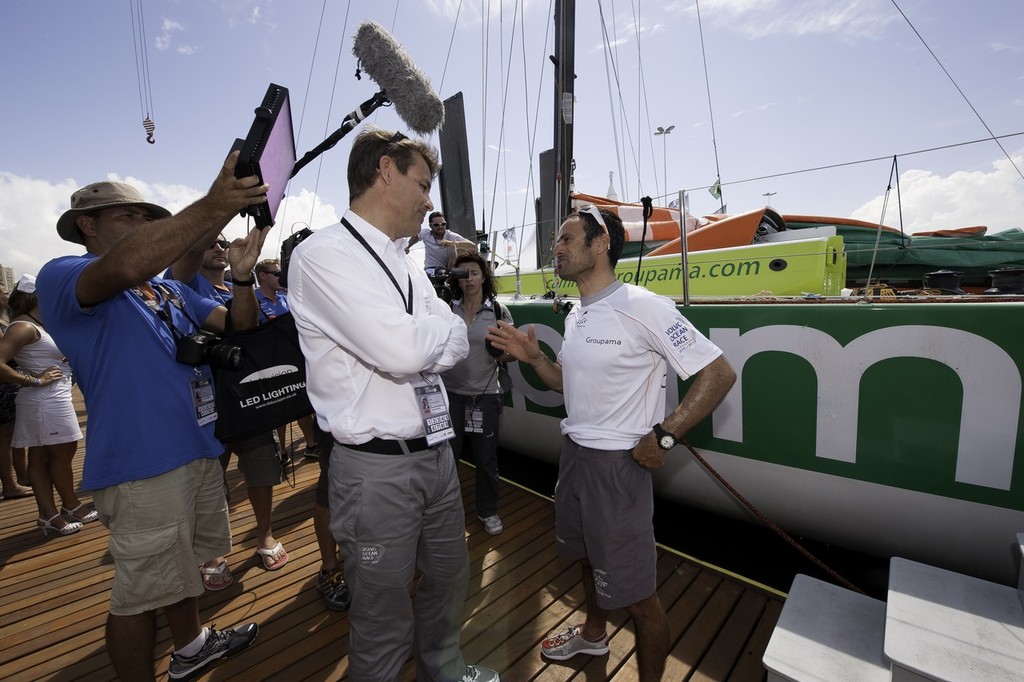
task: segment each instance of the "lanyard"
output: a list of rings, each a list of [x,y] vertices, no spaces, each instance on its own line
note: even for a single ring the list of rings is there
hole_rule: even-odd
[[[139,286],[131,289],[157,317],[167,325],[172,335],[176,339],[185,335],[175,327],[168,305],[172,305],[182,312],[189,321],[199,330],[200,326],[193,320],[184,306],[182,301],[170,288],[163,284],[157,284],[155,289],[148,281]],[[164,297],[164,306],[162,307],[157,299],[157,290]]]
[[[402,298],[406,310],[408,314],[412,315],[413,309],[413,295],[411,279],[411,275],[407,275],[408,279],[408,296],[402,292],[401,288],[398,283],[393,274],[376,252],[371,248],[365,240],[352,226],[344,217],[341,222],[374,258],[389,277]]]

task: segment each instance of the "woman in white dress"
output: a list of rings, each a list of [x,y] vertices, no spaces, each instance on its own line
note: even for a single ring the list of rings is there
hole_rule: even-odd
[[[13,447],[28,447],[28,463],[29,477],[39,512],[38,526],[45,536],[50,530],[65,536],[78,532],[86,522],[95,521],[98,517],[97,512],[88,508],[76,495],[71,463],[82,435],[72,401],[71,368],[41,323],[33,275],[24,275],[10,294],[11,323],[0,342],[0,363],[15,360],[21,371],[15,370],[5,364],[0,365],[0,380],[21,385],[16,398],[15,428],[12,443]],[[60,496],[62,505],[59,512],[54,503],[54,488]]]

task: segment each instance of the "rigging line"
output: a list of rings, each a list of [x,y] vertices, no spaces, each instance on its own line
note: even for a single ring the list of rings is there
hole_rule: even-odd
[[[699,6],[699,0],[695,0],[696,9],[700,39],[702,57],[708,101],[709,115],[712,132],[712,139],[716,168],[716,176],[720,181],[721,175],[717,145],[717,141],[710,84],[701,18]],[[720,206],[724,210],[725,205],[724,194],[720,192],[719,195]]]
[[[135,44],[137,76],[139,82],[140,104],[144,116],[149,116],[152,111],[151,79],[149,69],[142,0],[133,0],[130,4],[132,14],[133,34],[133,43]]]
[[[609,47],[614,76],[614,81],[616,86],[615,91],[618,98],[619,110],[623,120],[623,130],[633,162],[633,169],[639,178],[640,173],[639,162],[636,152],[636,148],[633,144],[631,132],[627,122],[628,120],[624,106],[624,98],[622,94],[621,81],[619,74],[618,62]],[[628,193],[624,192],[622,199],[625,200],[628,198]],[[607,43],[607,33],[603,32],[603,38]]]
[[[876,162],[890,159],[893,155],[886,155],[859,160],[813,167],[737,180],[726,182],[721,182],[722,186],[735,185],[787,176]],[[978,139],[895,154],[898,157],[903,157],[939,151],[964,146],[1024,135],[1024,131],[997,136]],[[700,187],[694,189],[708,189],[711,185]]]
[[[326,138],[331,132],[330,120],[338,84],[338,80],[346,35],[352,0],[348,1],[342,30],[340,34],[342,37],[339,43],[331,94],[328,104],[327,116],[325,120],[323,136]],[[310,210],[310,225],[312,228],[313,216],[317,203],[319,182],[321,177],[324,160],[324,155],[319,156],[313,189],[313,201]]]
[[[627,196],[621,179],[626,176],[623,171],[623,164],[620,146],[619,132],[617,122],[614,97],[612,95],[612,77],[610,51],[610,45],[607,35],[607,28],[603,10],[603,2],[598,2],[599,15],[602,29],[603,49],[606,77],[606,83],[616,160],[616,167],[619,173],[620,180],[621,196]],[[614,0],[612,0],[613,4],[612,12],[614,17]]]
[[[441,78],[438,87],[438,92],[442,92],[447,70],[449,64],[459,20],[461,13],[461,9],[463,5],[463,0],[460,0],[452,27],[452,30]]]
[[[537,92],[534,110],[533,130],[531,134],[528,107],[526,113],[526,122],[528,146],[527,152],[528,180],[528,189],[524,196],[523,212],[521,220],[523,227],[521,231],[513,231],[517,247],[515,265],[517,269],[521,261],[522,246],[526,227],[526,216],[531,204],[531,197],[534,202],[537,194],[534,182],[534,169],[533,162],[539,125],[540,105],[544,89],[544,75],[547,71],[547,59],[543,57],[548,53],[548,49],[553,23],[554,0],[549,0],[549,8],[544,40],[541,53],[541,58],[538,64]],[[529,91],[528,93],[527,63],[525,45],[525,30],[520,30],[520,38],[523,43],[524,81],[524,100],[528,106]],[[525,21],[525,11],[521,16],[521,21]]]
[[[139,42],[140,38],[137,24],[135,8],[136,10],[137,0],[133,0],[129,3],[131,16],[134,56],[136,69],[138,90],[140,106],[140,113],[144,118],[147,114],[145,102],[145,97],[143,93],[143,71],[140,56],[140,47]]]
[[[507,154],[503,153],[504,146],[505,116],[507,109],[507,101],[509,93],[509,81],[511,73],[511,56],[514,50],[516,31],[515,17],[519,15],[520,1],[516,0],[512,22],[512,33],[510,39],[509,64],[507,70],[505,64],[503,46],[499,41],[500,65],[505,77],[500,81],[502,90],[502,102],[497,155],[496,159],[495,174],[491,202],[491,216],[492,224],[495,219],[495,208],[497,196],[497,188],[499,172],[499,164],[507,164]],[[501,27],[503,30],[503,9],[500,10]],[[507,201],[506,204],[506,224],[508,219],[507,212]],[[505,177],[507,191],[507,171]]]
[[[1011,156],[999,141],[987,123],[964,92],[957,83],[929,45],[897,3],[896,0],[890,0],[897,10],[905,20],[908,25],[915,34],[956,89],[988,133],[1000,149],[1021,178],[1024,179],[1024,172],[1016,164]]]
[[[322,5],[321,12],[313,47],[313,53],[311,58],[305,91],[303,95],[302,104],[295,136],[296,139],[300,139],[302,132],[305,114],[307,109],[308,100],[311,89],[311,83],[325,15],[328,0],[324,0]],[[311,225],[316,202],[315,203],[315,197],[310,209],[310,216],[307,224]],[[278,246],[280,247],[284,240],[284,229],[278,231]],[[284,206],[286,211],[288,198],[286,193],[284,200]],[[316,180],[319,180],[319,172]],[[314,196],[316,196],[314,187]]]
[[[889,197],[892,189],[893,177],[897,168],[895,155],[893,156],[889,179],[882,203],[881,214],[879,218],[878,227],[876,231],[875,240],[868,272],[867,283],[867,287],[870,287],[872,276],[876,262],[882,230],[884,223]],[[865,299],[869,297],[866,293]]]
[[[639,8],[636,9],[634,18],[635,24],[639,81],[639,86],[642,93],[642,99],[647,121],[647,130],[651,130],[652,127],[650,115],[650,108],[648,95],[646,87],[646,79],[644,75],[644,67],[642,57],[642,42],[640,38],[641,29]],[[653,136],[648,134],[646,138],[649,144],[649,149],[651,153],[651,164],[655,174],[655,178],[657,178],[657,172],[656,155],[654,147],[654,140]],[[639,196],[646,194],[643,190],[642,178],[638,176]],[[664,179],[666,195],[668,193],[667,176]],[[657,190],[657,181],[655,184]]]
[[[483,20],[483,29],[481,35],[481,73],[482,95],[481,118],[481,176],[486,183],[487,161],[487,120],[489,101],[488,81],[489,57],[489,43],[491,4],[491,0],[487,0],[484,7],[485,13]],[[487,228],[487,210],[484,192],[485,184],[481,189],[481,226],[486,232]]]

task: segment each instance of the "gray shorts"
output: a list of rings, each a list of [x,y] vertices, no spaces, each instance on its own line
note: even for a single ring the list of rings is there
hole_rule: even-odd
[[[223,486],[223,473],[217,458],[206,458],[196,460],[156,477],[123,483],[92,492],[94,504],[102,522],[109,530],[109,549],[115,568],[109,611],[116,616],[136,615],[201,595],[205,589],[197,566],[215,557],[229,554],[231,543],[228,509]]]
[[[283,471],[282,466],[273,432],[269,432],[230,444],[230,448],[237,456],[237,465],[242,474],[248,487],[256,487],[275,486],[283,481]]]
[[[561,450],[558,480],[555,493],[556,533],[557,550],[560,556],[575,561],[586,558],[592,566],[598,605],[601,609],[610,610],[631,606],[651,596],[656,590],[656,548],[653,527],[653,490],[651,473],[633,460],[630,451],[607,451],[582,447],[566,437]]]

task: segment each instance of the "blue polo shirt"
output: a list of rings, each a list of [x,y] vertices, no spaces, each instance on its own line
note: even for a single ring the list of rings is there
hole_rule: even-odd
[[[211,378],[208,366],[192,367],[175,361],[175,340],[169,328],[133,290],[124,291],[90,308],[81,308],[75,292],[78,277],[95,255],[58,257],[43,266],[36,280],[41,315],[48,331],[72,365],[86,403],[88,422],[82,489],[95,490],[128,481],[144,479],[171,471],[196,459],[218,457],[224,449],[214,436],[214,422],[200,427],[194,404],[192,381],[198,377]],[[168,306],[174,326],[185,335],[195,330],[188,317],[202,324],[219,303],[200,296],[181,283],[156,277],[150,280],[151,285],[163,284],[176,294],[188,316],[172,305]]]

